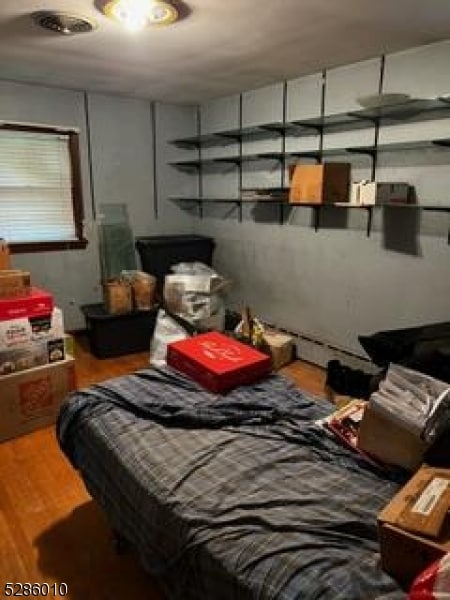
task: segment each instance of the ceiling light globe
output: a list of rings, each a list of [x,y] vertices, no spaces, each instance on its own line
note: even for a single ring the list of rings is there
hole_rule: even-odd
[[[128,30],[134,32],[138,31],[149,25],[167,25],[172,23],[178,19],[178,11],[170,4],[162,0],[111,0],[104,5],[103,10],[105,15],[119,22]]]

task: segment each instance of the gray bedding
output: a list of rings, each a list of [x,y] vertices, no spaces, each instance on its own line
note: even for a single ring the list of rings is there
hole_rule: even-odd
[[[159,371],[148,369],[73,393],[62,407],[57,428],[61,447],[79,472],[91,494],[103,507],[113,528],[133,544],[147,570],[160,578],[168,597],[190,600],[276,599],[283,600],[305,599],[355,600],[404,597],[392,580],[379,569],[376,514],[397,490],[400,479],[366,465],[312,422],[330,410],[327,404],[309,399],[284,378],[274,375],[255,385],[240,387],[222,398],[204,391],[192,382],[167,369]]]

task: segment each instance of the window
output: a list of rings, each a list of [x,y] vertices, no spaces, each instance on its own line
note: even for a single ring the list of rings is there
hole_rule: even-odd
[[[2,124],[0,128],[0,238],[5,238],[13,252],[28,252],[77,248],[84,248],[87,243],[82,234],[83,212],[80,178],[78,136],[75,131],[63,131],[44,127]]]

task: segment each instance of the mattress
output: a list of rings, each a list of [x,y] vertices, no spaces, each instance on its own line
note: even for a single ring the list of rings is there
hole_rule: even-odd
[[[394,581],[380,569],[376,515],[397,490],[403,477],[375,469],[330,437],[314,422],[330,410],[326,403],[309,398],[285,378],[273,374],[257,384],[237,388],[223,397],[203,391],[198,385],[168,369],[147,369],[72,393],[62,407],[57,426],[59,444],[82,477],[89,492],[103,508],[112,527],[134,546],[145,568],[160,580],[168,598],[229,600],[250,598],[283,600],[306,599],[354,600],[404,597]]]

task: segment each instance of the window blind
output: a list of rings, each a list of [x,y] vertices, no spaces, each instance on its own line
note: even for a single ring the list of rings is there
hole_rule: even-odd
[[[76,233],[72,193],[72,182],[71,161],[68,134],[0,129],[0,237],[12,243],[63,241],[76,240]]]

